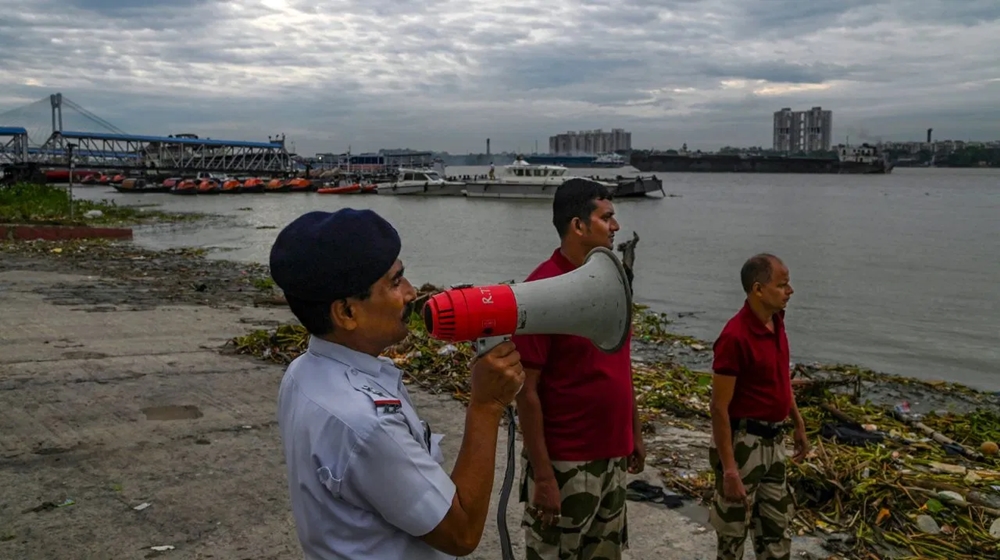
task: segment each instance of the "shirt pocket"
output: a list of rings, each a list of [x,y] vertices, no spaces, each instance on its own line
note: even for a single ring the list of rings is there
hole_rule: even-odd
[[[318,479],[323,486],[330,492],[332,496],[338,499],[342,499],[341,489],[342,479],[334,477],[333,473],[329,468],[324,466],[316,470]]]

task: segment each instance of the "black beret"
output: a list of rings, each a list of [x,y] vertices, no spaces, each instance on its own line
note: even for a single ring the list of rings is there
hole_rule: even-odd
[[[308,301],[329,302],[361,293],[378,281],[392,266],[400,253],[401,243],[398,233],[391,224],[373,211],[346,208],[333,212],[314,211],[304,214],[289,224],[278,234],[270,253],[270,272],[275,283],[289,296]]]

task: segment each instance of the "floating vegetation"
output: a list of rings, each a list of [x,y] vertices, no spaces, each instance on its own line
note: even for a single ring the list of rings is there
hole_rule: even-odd
[[[813,448],[803,464],[790,463],[789,482],[797,505],[793,525],[799,534],[820,532],[832,536],[827,546],[850,558],[982,559],[1000,557],[1000,464],[995,443],[1000,440],[1000,414],[995,396],[956,384],[889,376],[848,365],[796,367],[798,401]],[[405,381],[431,393],[446,394],[464,403],[469,399],[469,366],[473,353],[469,343],[449,344],[429,337],[418,314],[412,315],[410,336],[384,353],[402,367]],[[672,361],[633,364],[634,383],[644,421],[659,417],[685,418],[703,425],[710,416],[711,375]],[[305,349],[309,335],[299,325],[284,325],[270,331],[257,331],[230,341],[237,352],[287,364]],[[921,415],[911,414],[903,403],[896,408],[861,398],[864,391],[891,386],[901,393],[917,388],[975,405],[970,411],[935,411]],[[669,333],[667,316],[637,305],[633,322],[635,341],[674,346],[683,343],[701,350],[709,344]],[[676,491],[704,500],[710,500],[714,484],[711,472],[666,468],[662,472],[665,483]],[[432,286],[423,286],[421,298],[435,291]]]

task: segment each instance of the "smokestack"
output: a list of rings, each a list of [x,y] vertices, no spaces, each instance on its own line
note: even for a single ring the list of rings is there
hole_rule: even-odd
[[[490,151],[490,140],[491,139],[487,138],[486,143],[486,152],[487,156],[489,156],[491,152]]]
[[[932,128],[928,128],[926,133],[927,135],[926,140],[929,145],[932,141],[932,133],[933,129]]]

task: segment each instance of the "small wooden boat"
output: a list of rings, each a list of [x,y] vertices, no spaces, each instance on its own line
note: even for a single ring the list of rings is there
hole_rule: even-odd
[[[221,187],[221,192],[229,194],[238,194],[242,192],[243,186],[241,182],[235,179],[231,179],[224,182]]]

